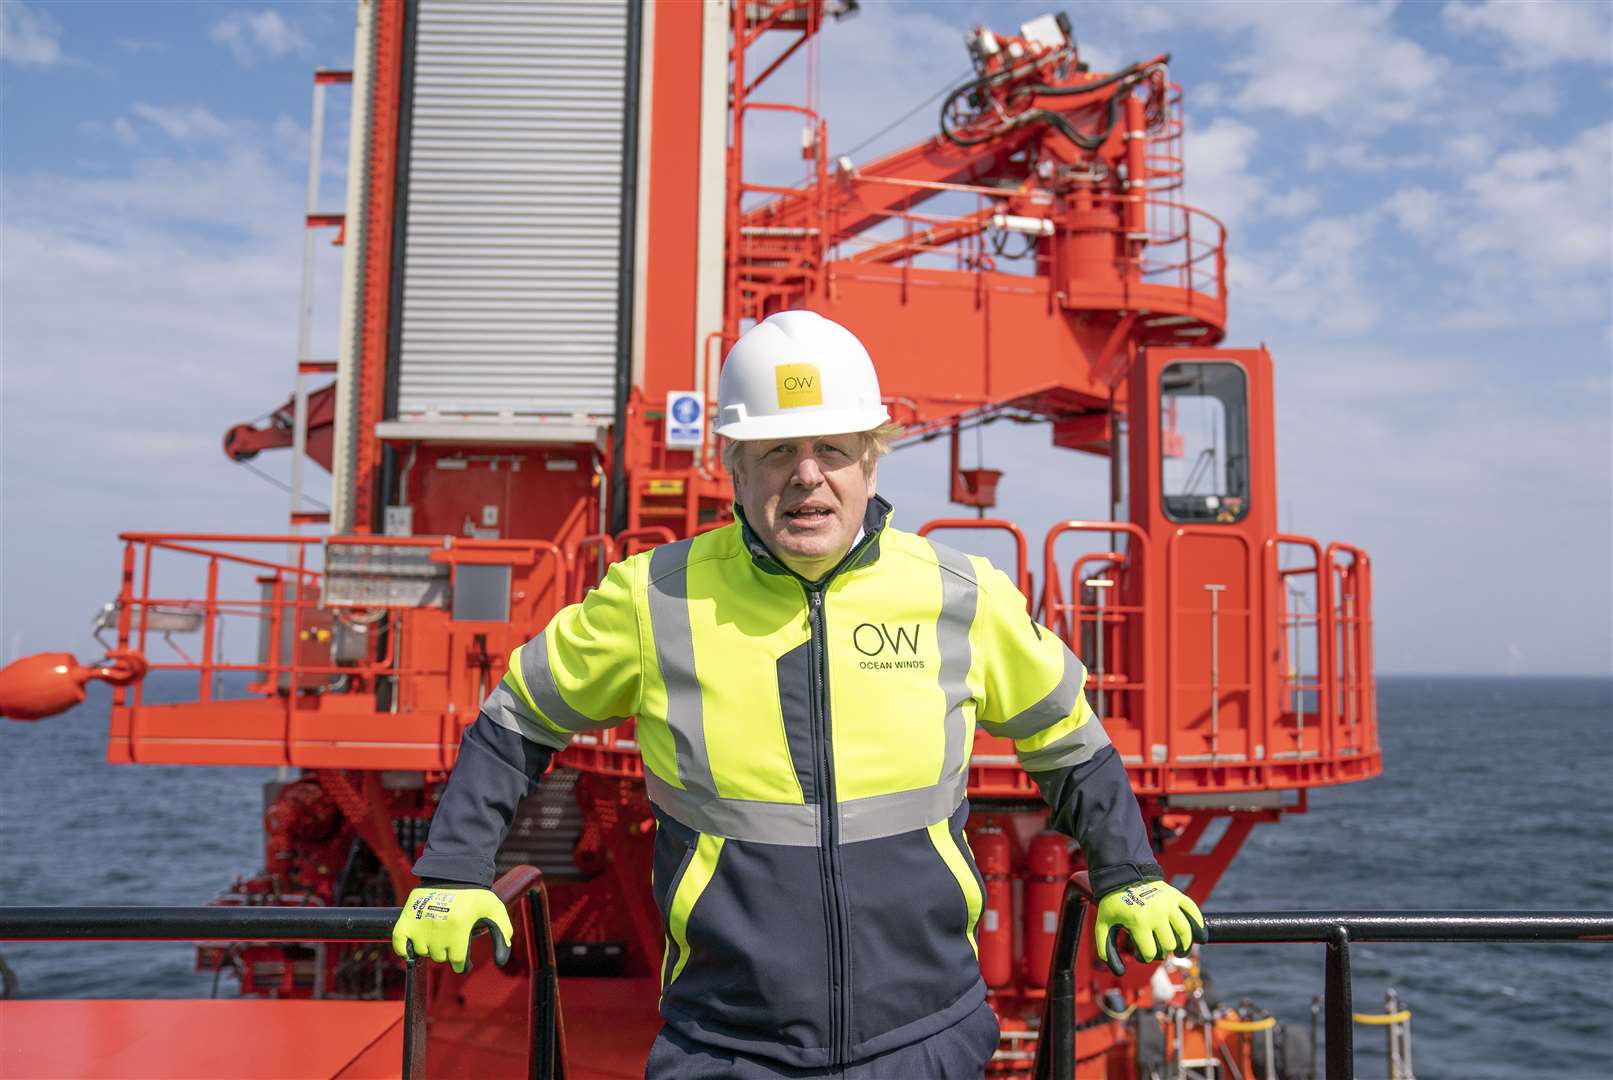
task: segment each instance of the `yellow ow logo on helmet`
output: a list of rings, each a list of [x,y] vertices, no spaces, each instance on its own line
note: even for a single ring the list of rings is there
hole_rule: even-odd
[[[806,406],[822,405],[823,401],[822,385],[818,366],[810,363],[797,363],[776,365],[775,376],[779,408],[784,409]]]

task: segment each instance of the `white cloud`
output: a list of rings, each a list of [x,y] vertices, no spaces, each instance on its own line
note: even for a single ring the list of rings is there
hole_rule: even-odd
[[[1332,141],[1309,145],[1306,150],[1305,161],[1307,171],[1318,172],[1342,171],[1357,173],[1376,173],[1386,171],[1399,164],[1393,156],[1371,149],[1362,140]]]
[[[267,9],[256,12],[236,11],[217,21],[210,30],[210,39],[229,49],[239,65],[250,68],[261,58],[276,58],[288,55],[305,55],[311,51],[311,44],[305,36],[286,21],[277,11]]]
[[[1249,172],[1259,134],[1256,128],[1242,121],[1228,117],[1218,117],[1205,128],[1197,131],[1190,118],[1184,138],[1186,188],[1192,203],[1211,212],[1230,225],[1240,221],[1261,195],[1262,185]]]
[[[112,130],[119,140],[126,146],[132,146],[138,143],[139,137],[134,125],[125,117],[120,116],[113,121]]]
[[[1506,47],[1499,56],[1508,67],[1543,67],[1573,61],[1607,64],[1613,61],[1613,6],[1603,0],[1518,3],[1489,0],[1479,3],[1453,2],[1445,4],[1443,15],[1446,25],[1457,31],[1500,39]]]
[[[1613,126],[1598,123],[1559,145],[1532,145],[1489,156],[1470,146],[1479,161],[1460,184],[1442,191],[1416,184],[1390,193],[1378,204],[1388,219],[1424,244],[1425,257],[1443,267],[1428,279],[1444,283],[1443,321],[1451,325],[1471,328],[1534,324],[1573,324],[1604,321],[1613,311],[1609,301],[1608,282],[1613,256]]]
[[[132,115],[156,127],[170,138],[179,141],[225,138],[231,134],[231,128],[203,106],[169,107],[157,106],[146,103],[135,103],[129,110]]]
[[[1371,329],[1380,321],[1381,303],[1369,286],[1363,264],[1378,223],[1378,214],[1370,212],[1364,214],[1315,218],[1285,236],[1273,247],[1229,257],[1229,287],[1239,303],[1241,317],[1253,316],[1259,322],[1272,321],[1303,325],[1328,334],[1357,335]]]
[[[143,157],[110,176],[43,172],[0,175],[0,291],[7,317],[0,324],[0,353],[6,357],[0,461],[5,497],[3,566],[6,622],[57,648],[80,644],[82,620],[116,587],[117,532],[128,528],[285,531],[285,498],[223,457],[218,440],[230,423],[255,417],[284,400],[292,383],[301,244],[302,171],[275,151],[271,133],[230,119],[230,138],[175,147],[175,154]],[[319,244],[315,347],[327,356],[334,340],[334,267],[341,251]],[[48,613],[27,566],[57,566]],[[254,464],[271,471],[284,471],[288,455],[266,455]],[[323,499],[323,473],[315,469],[313,496]]]
[[[1224,94],[1220,84],[1207,80],[1193,84],[1190,97],[1184,96],[1184,104],[1190,104],[1193,109],[1207,112],[1219,109],[1224,103]]]
[[[1443,196],[1425,188],[1415,186],[1395,191],[1385,203],[1385,208],[1391,216],[1401,227],[1418,236],[1429,238],[1437,234],[1437,228],[1445,200]]]
[[[274,142],[278,152],[290,160],[305,163],[309,149],[309,132],[307,128],[288,116],[281,114],[274,121],[271,130]]]
[[[1493,155],[1492,139],[1488,135],[1475,132],[1452,136],[1446,139],[1443,144],[1443,151],[1447,160],[1456,165],[1471,166],[1488,161]]]
[[[1242,315],[1311,324],[1339,334],[1358,334],[1374,326],[1381,310],[1363,277],[1364,240],[1375,224],[1374,214],[1354,218],[1316,217],[1283,234],[1273,246],[1256,250],[1235,242],[1228,248],[1228,286]],[[1300,186],[1275,194],[1268,180],[1252,171],[1261,154],[1260,129],[1245,120],[1221,116],[1200,131],[1190,124],[1184,138],[1188,202],[1215,214],[1234,232],[1261,219],[1307,219],[1323,205],[1319,192]]]
[[[1558,112],[1559,102],[1556,89],[1553,83],[1543,80],[1522,82],[1510,87],[1498,97],[1494,106],[1504,114],[1521,116],[1549,116]]]
[[[1243,77],[1242,87],[1228,95],[1233,104],[1248,110],[1271,110],[1302,117],[1323,117],[1346,129],[1379,130],[1417,115],[1439,96],[1439,85],[1450,64],[1394,27],[1395,5],[1388,3],[1228,3],[1198,4],[1186,9],[1200,27],[1224,37],[1243,36],[1225,69]]]
[[[1537,269],[1553,273],[1596,272],[1605,275],[1613,255],[1613,203],[1613,126],[1600,125],[1586,130],[1565,146],[1515,150],[1498,156],[1491,168],[1473,175],[1464,185],[1468,201],[1466,219],[1454,231],[1457,250],[1469,255],[1519,255]]]
[[[47,68],[55,65],[64,59],[59,40],[62,29],[48,15],[36,10],[20,0],[5,0],[0,6],[0,59],[26,67]]]
[[[1320,205],[1320,194],[1309,188],[1295,188],[1277,194],[1267,180],[1251,171],[1259,140],[1259,129],[1236,118],[1221,116],[1199,131],[1190,122],[1183,142],[1187,158],[1186,185],[1190,203],[1211,213],[1230,226],[1259,217],[1290,218],[1308,215]]]
[[[1313,188],[1294,188],[1285,193],[1274,195],[1267,199],[1264,205],[1265,212],[1272,217],[1283,218],[1303,217],[1320,208],[1322,204],[1321,195]]]

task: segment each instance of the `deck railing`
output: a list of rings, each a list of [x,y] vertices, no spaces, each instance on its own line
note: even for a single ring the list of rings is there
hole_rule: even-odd
[[[1613,911],[1340,911],[1235,912],[1205,916],[1212,943],[1325,943],[1326,1080],[1354,1080],[1353,1003],[1350,968],[1350,945],[1359,942],[1539,943],[1544,942],[1613,942]],[[398,908],[182,907],[130,907],[0,907],[0,940],[227,940],[272,942],[389,941]],[[540,871],[523,865],[506,873],[493,887],[517,923],[516,942],[529,983],[530,1033],[528,1076],[533,1080],[564,1077],[557,974],[546,893]],[[1049,975],[1042,1022],[1031,1075],[1036,1080],[1073,1080],[1076,1059],[1076,975],[1078,958],[1092,954],[1085,946],[1087,912],[1093,900],[1085,872],[1072,875],[1065,889]],[[402,1077],[407,1080],[426,1076],[426,983],[414,958],[406,960]]]
[[[0,940],[184,940],[323,943],[389,941],[401,908],[264,906],[144,907],[132,906],[0,907]],[[528,1080],[560,1080],[564,1075],[559,1028],[558,983],[546,890],[540,870],[520,865],[503,874],[492,888],[511,914],[517,937],[509,946],[520,962],[514,969],[528,978],[529,1033]],[[427,1021],[427,981],[413,956],[405,960],[402,1080],[422,1080],[426,1077]]]
[[[1365,911],[1324,911],[1246,912],[1205,916],[1210,942],[1218,944],[1284,943],[1325,943],[1325,1080],[1354,1080],[1353,1001],[1350,971],[1350,946],[1359,942],[1537,943],[1546,942],[1613,942],[1613,911],[1441,911],[1437,910]],[[1078,957],[1093,957],[1093,949],[1085,946],[1087,912],[1094,899],[1085,872],[1073,874],[1065,888],[1047,986],[1042,1025],[1032,1074],[1033,1080],[1073,1080],[1076,1055],[1075,987]]]

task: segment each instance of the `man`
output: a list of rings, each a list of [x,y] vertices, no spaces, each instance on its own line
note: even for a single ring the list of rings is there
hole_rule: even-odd
[[[721,372],[718,426],[736,493],[736,524],[616,563],[600,586],[511,656],[508,673],[470,728],[415,872],[423,877],[394,930],[394,945],[462,965],[470,930],[483,918],[511,931],[490,884],[495,854],[516,803],[571,736],[634,717],[657,827],[652,886],[668,932],[660,1005],[665,1024],[646,1069],[655,1077],[980,1077],[999,1040],[978,965],[975,931],[984,891],[965,840],[967,762],[976,724],[1010,739],[1051,807],[1053,826],[1080,840],[1099,896],[1099,954],[1111,955],[1111,926],[1127,928],[1142,959],[1188,949],[1203,923],[1194,904],[1161,880],[1124,768],[1083,696],[1084,668],[1056,637],[1030,620],[1015,585],[987,562],[887,526],[891,506],[875,494],[878,459],[893,433],[868,353],[849,331],[809,311],[786,311],[757,324],[734,345]]]

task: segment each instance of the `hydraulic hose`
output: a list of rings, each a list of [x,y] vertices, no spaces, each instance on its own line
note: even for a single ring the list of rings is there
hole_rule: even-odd
[[[1008,131],[1036,122],[1048,123],[1081,148],[1089,151],[1097,149],[1110,134],[1116,121],[1119,93],[1111,94],[1105,101],[1105,116],[1101,130],[1094,135],[1083,135],[1061,114],[1045,109],[1034,109],[1008,120],[1005,125],[977,137],[964,136],[949,128],[947,120],[949,110],[960,98],[1004,77],[1012,72],[1002,72],[973,80],[958,87],[944,100],[939,117],[942,136],[954,144],[963,147],[980,145]],[[1132,81],[1158,64],[1168,63],[1169,55],[1158,61],[1140,62],[1103,79],[1070,87],[1053,87],[1038,83],[1026,87],[1018,92],[1056,96],[1073,96],[1089,94],[1107,87]]]

